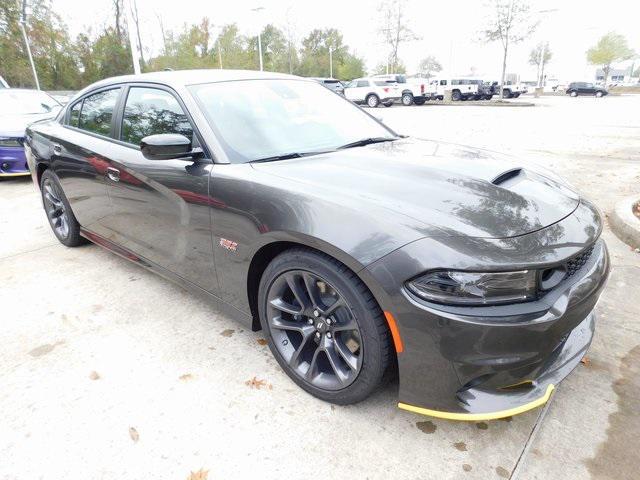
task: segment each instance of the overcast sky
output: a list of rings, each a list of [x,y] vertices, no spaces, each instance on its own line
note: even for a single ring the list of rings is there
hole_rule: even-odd
[[[385,59],[385,51],[379,29],[378,0],[261,0],[214,1],[210,0],[137,0],[141,21],[143,47],[153,54],[159,51],[162,39],[158,17],[162,18],[166,30],[179,30],[184,23],[197,23],[205,15],[216,25],[236,22],[243,34],[255,34],[259,25],[271,23],[281,27],[287,24],[293,25],[298,37],[302,38],[313,28],[336,27],[343,33],[345,42],[358,54],[364,57],[370,70]],[[522,80],[535,79],[535,70],[527,63],[529,51],[540,39],[548,40],[555,57],[548,68],[549,78],[555,77],[561,80],[592,80],[594,69],[585,61],[585,52],[602,35],[613,30],[626,36],[632,49],[640,52],[640,2],[636,0],[531,0],[532,12],[548,11],[534,14],[542,20],[536,33],[510,51],[508,71],[521,74]],[[455,74],[470,74],[473,68],[477,74],[498,78],[501,66],[501,48],[498,43],[486,44],[479,40],[482,27],[491,10],[485,0],[407,0],[407,16],[411,27],[420,39],[402,45],[399,53],[410,73],[416,70],[420,59],[428,55],[435,55],[446,71]],[[90,27],[96,30],[111,21],[111,0],[52,0],[54,8],[66,20],[72,36]],[[259,15],[250,10],[257,6],[265,7]]]

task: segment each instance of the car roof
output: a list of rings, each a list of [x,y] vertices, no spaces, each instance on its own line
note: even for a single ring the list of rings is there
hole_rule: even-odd
[[[165,71],[144,73],[136,75],[128,75],[113,77],[99,81],[87,87],[83,91],[121,83],[142,82],[158,83],[167,85],[173,87],[180,87],[197,84],[219,82],[261,79],[304,79],[301,77],[279,73],[244,70],[206,69],[193,70]]]

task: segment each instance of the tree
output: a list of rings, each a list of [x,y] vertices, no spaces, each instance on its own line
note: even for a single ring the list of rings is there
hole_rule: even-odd
[[[434,73],[439,73],[442,69],[441,65],[434,56],[427,56],[420,61],[419,66],[419,71],[424,77],[428,79],[432,77]]]
[[[409,41],[418,40],[419,38],[408,25],[405,15],[406,0],[385,0],[379,5],[379,10],[382,14],[382,22],[379,30],[384,36],[388,49],[387,61],[388,71],[384,73],[400,73],[396,70],[399,66],[399,50],[401,44]]]
[[[491,5],[493,7],[482,35],[487,42],[500,41],[503,51],[502,71],[500,84],[501,88],[501,97],[504,93],[502,87],[505,83],[505,79],[507,64],[508,52],[510,45],[521,42],[535,30],[537,23],[532,22],[530,14],[530,7],[526,0],[492,0]]]
[[[305,76],[318,77],[327,77],[330,73],[330,61],[329,48],[332,48],[333,71],[334,77],[341,79],[350,79],[364,75],[364,63],[362,59],[350,53],[348,46],[343,43],[343,35],[336,29],[313,29],[302,41],[302,47],[300,51],[300,61],[299,66],[295,73]]]
[[[628,60],[634,56],[633,50],[629,48],[625,36],[611,32],[601,37],[596,45],[587,51],[587,60],[592,64],[600,66],[604,74],[604,84],[607,84],[608,79],[612,64],[621,61]]]
[[[73,54],[72,43],[68,36],[67,29],[60,17],[52,9],[49,2],[44,0],[33,0],[30,2],[31,12],[27,19],[26,29],[41,87],[45,89],[75,89],[79,81],[78,65]],[[34,87],[34,80],[19,25],[20,9],[17,1],[0,2],[0,73],[12,87]]]
[[[538,86],[543,86],[544,78],[544,70],[546,65],[551,59],[553,55],[548,42],[540,42],[537,46],[530,51],[529,64],[537,66],[537,80]]]

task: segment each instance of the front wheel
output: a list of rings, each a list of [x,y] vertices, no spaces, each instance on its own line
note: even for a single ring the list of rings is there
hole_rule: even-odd
[[[380,101],[379,97],[378,96],[374,94],[370,94],[366,99],[366,104],[371,108],[375,108],[379,105]]]
[[[603,92],[599,91],[598,90],[595,94],[596,97],[599,98],[603,96]]]
[[[76,247],[87,242],[80,234],[80,226],[71,209],[57,176],[50,170],[45,170],[42,175],[40,185],[43,204],[49,223],[54,234],[63,245],[70,247]]]
[[[268,338],[269,347],[277,361],[290,378],[304,390],[323,400],[338,404],[350,404],[363,400],[380,386],[392,358],[390,335],[383,314],[369,290],[353,272],[337,260],[311,249],[295,248],[279,255],[269,264],[261,279],[259,290],[259,315],[262,328]]]
[[[577,97],[578,95],[579,94],[575,91],[571,91],[570,94],[571,97]]]
[[[453,90],[451,98],[452,98],[452,101],[460,101],[462,98],[461,92],[457,90]]]
[[[401,98],[401,101],[404,106],[411,106],[414,102],[414,98],[412,94],[410,93],[404,93]]]

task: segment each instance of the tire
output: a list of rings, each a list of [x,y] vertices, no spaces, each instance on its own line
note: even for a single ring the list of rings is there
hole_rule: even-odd
[[[578,95],[577,91],[572,91],[569,93],[571,97],[577,97]]]
[[[515,98],[517,98],[522,94],[518,92],[519,93],[514,93],[513,96]]]
[[[306,248],[294,248],[281,253],[268,265],[261,278],[258,296],[260,321],[271,351],[282,368],[297,385],[315,397],[336,404],[352,404],[363,400],[379,388],[388,375],[393,357],[390,334],[383,313],[371,293],[357,275],[340,262],[322,253]],[[335,308],[334,301],[341,305],[325,316],[324,312]],[[310,291],[314,292],[317,301],[311,301]],[[341,376],[336,373],[341,370],[348,373]],[[357,327],[357,335],[349,327]],[[290,285],[295,285],[296,295]]]
[[[414,103],[419,106],[422,105],[424,105],[428,98],[414,98]]]
[[[452,101],[460,101],[462,98],[461,92],[458,90],[454,90],[452,93]]]
[[[440,95],[436,98],[441,101],[445,100],[444,99],[444,96]]]
[[[394,102],[392,101],[386,101],[388,102],[384,102],[383,105],[388,108],[392,106]]]
[[[507,98],[508,99],[512,98],[513,94],[512,93],[509,89],[505,89],[504,91],[503,89],[503,98]]]
[[[72,211],[68,201],[57,176],[49,168],[42,173],[40,185],[43,206],[53,232],[57,239],[64,245],[68,247],[76,247],[88,242],[80,234],[80,226]]]
[[[603,96],[603,92],[601,91],[596,91],[595,93],[595,97],[600,98]]]
[[[415,102],[414,97],[412,93],[407,92],[407,93],[402,94],[401,101],[404,106],[410,106]]]
[[[365,101],[367,105],[371,108],[376,108],[380,104],[380,100],[378,96],[374,94],[370,94],[366,97]]]
[[[492,95],[485,95],[484,98],[484,100],[490,100],[492,99]]]

